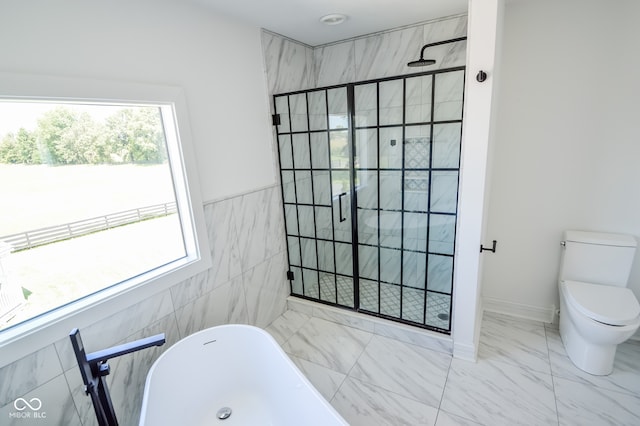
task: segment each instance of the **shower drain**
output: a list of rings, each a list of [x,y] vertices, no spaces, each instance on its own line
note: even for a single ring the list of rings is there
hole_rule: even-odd
[[[218,410],[217,415],[218,419],[223,420],[225,420],[231,416],[232,412],[231,408],[227,407],[223,407]]]

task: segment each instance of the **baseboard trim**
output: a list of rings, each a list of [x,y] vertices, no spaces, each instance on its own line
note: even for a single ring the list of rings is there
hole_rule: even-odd
[[[526,319],[549,323],[553,323],[557,321],[556,316],[556,308],[553,304],[551,307],[545,308],[512,302],[504,300],[487,297],[483,297],[483,307],[485,311],[503,314]]]
[[[454,339],[453,352],[453,356],[454,358],[472,362],[477,362],[477,347],[471,344],[457,343]]]

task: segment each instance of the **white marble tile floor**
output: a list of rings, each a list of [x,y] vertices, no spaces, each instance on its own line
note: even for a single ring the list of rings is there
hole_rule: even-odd
[[[320,392],[351,425],[424,425],[447,426],[480,425],[488,426],[517,425],[640,426],[640,342],[628,342],[619,346],[613,375],[602,377],[592,376],[577,369],[566,356],[557,328],[552,325],[489,313],[484,313],[478,363],[453,359],[450,353],[430,349],[331,321],[331,316],[314,316],[311,309],[306,313],[290,309],[266,328]]]

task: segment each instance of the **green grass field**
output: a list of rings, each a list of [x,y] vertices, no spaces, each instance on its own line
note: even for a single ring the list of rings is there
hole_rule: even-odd
[[[0,279],[3,285],[26,289],[29,297],[8,323],[6,315],[0,325],[1,329],[45,312],[184,256],[184,246],[178,214],[174,214],[111,229],[10,254],[0,259]],[[60,167],[13,165],[0,165],[0,236],[52,226],[126,210],[175,201],[171,176],[167,165],[140,166],[132,165],[110,166],[66,166]]]
[[[174,201],[173,189],[171,175],[167,164],[146,166],[140,165],[79,165],[75,166],[17,165],[0,164],[0,236],[47,227],[140,207]]]
[[[0,323],[0,329],[48,311],[144,272],[163,264],[184,256],[180,227],[177,214],[144,221],[11,254],[1,260],[10,285],[23,287],[31,293],[25,303],[8,324]]]

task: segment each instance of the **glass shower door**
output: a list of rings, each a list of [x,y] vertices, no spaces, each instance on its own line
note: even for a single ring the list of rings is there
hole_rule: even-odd
[[[350,140],[347,109],[347,91],[345,87],[275,96],[275,108],[280,120],[277,129],[290,269],[292,273],[290,277],[292,294],[343,306],[355,308],[353,270],[351,164]]]
[[[457,205],[464,69],[446,72],[356,84],[354,90],[354,122],[356,189],[359,309],[375,314],[446,331],[450,331],[450,319],[453,273],[453,261]]]
[[[292,294],[447,333],[451,330],[451,311],[464,83],[464,67],[279,95],[274,96],[276,113],[279,118],[277,132]]]

